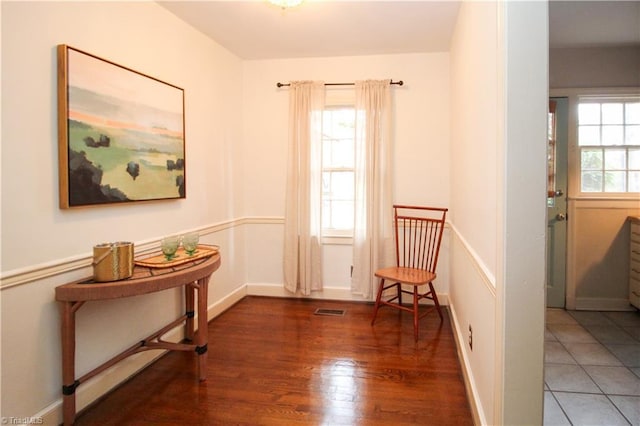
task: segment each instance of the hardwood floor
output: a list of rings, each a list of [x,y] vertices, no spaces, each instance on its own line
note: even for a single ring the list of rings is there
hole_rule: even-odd
[[[441,323],[435,312],[421,320],[419,341],[414,343],[412,315],[386,307],[380,309],[375,326],[369,325],[373,308],[371,304],[348,302],[247,297],[209,323],[209,358],[207,381],[197,382],[195,354],[182,352],[169,353],[77,416],[76,425],[392,425],[473,425],[448,314]],[[316,308],[345,309],[343,317],[314,315]]]

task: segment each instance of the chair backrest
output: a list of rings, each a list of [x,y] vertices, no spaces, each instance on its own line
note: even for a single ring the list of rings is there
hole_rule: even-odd
[[[446,218],[447,208],[441,208],[399,205],[393,205],[394,217],[396,252],[396,262],[398,267],[408,267],[426,270],[435,273]]]

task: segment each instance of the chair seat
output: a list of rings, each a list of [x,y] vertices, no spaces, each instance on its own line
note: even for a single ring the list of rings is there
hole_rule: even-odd
[[[389,267],[381,269],[375,271],[375,276],[389,281],[412,285],[422,285],[427,284],[436,278],[436,274],[425,270],[405,267]]]

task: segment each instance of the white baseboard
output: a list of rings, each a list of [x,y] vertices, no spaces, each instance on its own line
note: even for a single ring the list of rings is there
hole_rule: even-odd
[[[294,294],[286,290],[283,284],[263,284],[253,283],[247,285],[247,295],[257,296],[278,297],[301,298],[328,300],[361,301],[362,302],[373,302],[373,300],[364,298],[358,295],[353,294],[349,288],[339,287],[326,287],[321,291],[315,291],[309,296],[304,296],[298,293]],[[449,304],[448,294],[438,293],[438,299],[440,304],[444,306]]]
[[[636,309],[630,304],[629,298],[583,298],[577,297],[575,300],[575,310],[602,311],[632,311]]]
[[[449,305],[450,315],[453,327],[453,332],[456,343],[459,358],[461,361],[461,365],[467,394],[475,425],[484,425],[488,424],[481,404],[479,394],[472,376],[470,362],[465,351],[461,348],[464,348],[466,344],[466,338],[462,331],[462,329],[457,321],[457,317],[454,305]]]
[[[357,295],[352,294],[349,288],[331,287],[326,287],[321,291],[313,291],[310,296],[305,296],[299,293],[292,293],[285,289],[283,284],[265,284],[254,283],[250,284],[247,284],[247,295],[256,296],[278,297],[285,298],[302,298],[313,299],[336,300],[370,301]]]
[[[123,360],[109,369],[84,383],[76,390],[76,403],[77,411],[81,410],[133,376],[167,352],[163,350],[150,350],[133,355]],[[242,299],[246,294],[246,286],[243,285],[235,291],[208,307],[208,321],[216,317]],[[55,426],[59,425],[63,422],[62,403],[62,397],[55,402],[31,417],[42,421],[40,424]],[[173,329],[163,336],[163,340],[171,342],[179,342],[184,337],[182,324]],[[194,322],[197,328],[197,321]]]

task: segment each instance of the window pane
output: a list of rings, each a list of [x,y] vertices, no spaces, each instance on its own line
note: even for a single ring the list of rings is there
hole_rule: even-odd
[[[581,155],[581,170],[602,170],[603,166],[603,153],[601,149],[583,149]]]
[[[323,172],[322,175],[322,188],[323,198],[328,197],[330,196],[331,186],[331,173],[329,172]]]
[[[583,146],[588,145],[600,145],[600,126],[579,126],[579,135],[578,137],[579,145]]]
[[[331,213],[332,218],[331,219],[333,229],[349,229],[353,228],[354,208],[353,202],[345,201],[334,201],[332,204]]]
[[[331,189],[332,198],[335,200],[337,199],[342,200],[353,200],[354,196],[354,172],[332,172]]]
[[[628,184],[628,191],[631,192],[640,192],[640,171],[630,171],[628,174],[629,183]]]
[[[583,171],[581,178],[581,192],[602,192],[602,172],[592,171]]]
[[[580,147],[581,192],[640,192],[640,103],[635,96],[632,101],[621,100],[617,101],[611,98],[602,103],[590,100],[578,105],[578,143]]]
[[[628,166],[629,170],[640,170],[640,149],[629,149],[628,155],[629,157],[629,162]]]
[[[328,163],[327,166],[334,167],[346,167],[353,168],[354,164],[354,143],[353,138],[349,139],[344,139],[334,140],[332,144],[333,147],[330,165]]]
[[[628,145],[640,145],[640,125],[634,125],[632,126],[626,126],[625,131],[625,144]]]
[[[331,164],[331,155],[332,139],[323,139],[322,146],[322,164],[326,167]]]
[[[623,124],[623,103],[606,103],[602,105],[602,124]]]
[[[353,109],[333,109],[325,111],[323,126],[324,132],[334,138],[344,138],[353,137],[354,129],[354,124],[353,120],[354,113]]]
[[[602,145],[623,145],[623,126],[618,126],[608,125],[606,126],[602,126]]]
[[[626,103],[625,106],[625,120],[626,124],[640,124],[640,103]]]
[[[594,103],[583,103],[578,105],[578,121],[580,125],[587,124],[600,124],[600,104]]]
[[[626,192],[626,172],[622,171],[606,171],[605,173],[604,192]]]
[[[626,170],[626,149],[606,149],[604,155],[605,153],[605,170]]]
[[[331,201],[327,200],[323,200],[322,205],[322,210],[321,214],[322,220],[322,228],[330,228],[331,224],[331,218],[329,213],[331,210]]]
[[[335,229],[342,231],[353,229],[354,199],[354,168],[355,108],[346,106],[344,107],[329,107],[324,111],[323,118],[322,171],[322,225],[325,230]],[[325,235],[332,235],[330,231]]]

